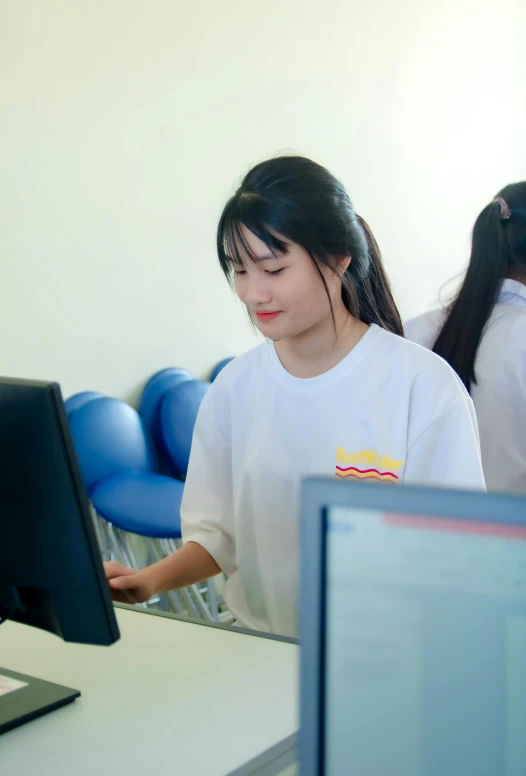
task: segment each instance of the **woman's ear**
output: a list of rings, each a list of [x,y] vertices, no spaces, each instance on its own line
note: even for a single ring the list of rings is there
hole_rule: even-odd
[[[336,264],[336,268],[337,272],[340,276],[343,276],[349,267],[352,260],[351,256],[336,256],[335,258]]]

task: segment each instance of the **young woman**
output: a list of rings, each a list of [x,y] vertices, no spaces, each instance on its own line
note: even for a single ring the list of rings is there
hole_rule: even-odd
[[[489,490],[526,491],[526,182],[506,186],[493,201],[483,209],[476,221],[473,232],[471,257],[465,278],[452,304],[445,310],[434,310],[406,324],[406,336],[429,348],[449,362],[471,394],[477,412],[485,477]]]
[[[299,539],[297,526],[299,486],[304,475],[319,474],[387,483],[409,482],[433,485],[484,488],[475,415],[470,398],[455,374],[443,360],[402,338],[402,327],[376,243],[364,221],[357,215],[343,185],[320,165],[302,157],[283,157],[264,162],[250,171],[224,210],[218,226],[217,247],[221,267],[266,341],[227,366],[206,394],[196,424],[182,510],[184,548],[153,566],[135,572],[112,562],[106,568],[115,600],[139,602],[155,593],[192,584],[222,571],[228,576],[224,597],[239,626],[286,635],[296,635]]]

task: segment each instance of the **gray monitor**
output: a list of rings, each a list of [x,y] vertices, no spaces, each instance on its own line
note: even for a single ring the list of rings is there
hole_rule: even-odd
[[[522,776],[526,775],[526,497],[337,481],[319,478],[305,481],[302,512],[301,695],[300,774],[306,776]]]

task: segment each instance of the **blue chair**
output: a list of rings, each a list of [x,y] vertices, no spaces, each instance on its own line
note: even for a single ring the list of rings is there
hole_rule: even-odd
[[[232,356],[228,358],[224,359],[217,364],[213,369],[210,378],[210,382],[214,382],[219,374],[230,362],[234,360]]]
[[[70,425],[84,482],[89,494],[100,480],[124,472],[132,471],[155,472],[158,468],[155,449],[137,412],[127,404],[119,400],[110,398],[103,398],[85,404],[76,410],[70,418]]]
[[[162,470],[173,476],[178,476],[174,468],[169,454],[165,447],[162,435],[160,414],[162,402],[168,390],[185,381],[195,379],[188,371],[178,368],[167,368],[156,373],[147,382],[142,393],[139,408],[139,412],[153,440],[159,455]]]
[[[203,399],[210,387],[210,383],[198,380],[182,381],[169,390],[164,397],[161,407],[161,430],[164,444],[179,475],[184,478],[187,472],[194,428],[200,406]]]
[[[181,537],[180,510],[184,487],[182,482],[155,473],[138,471],[115,475],[103,480],[91,491],[99,514],[118,528],[136,534],[160,539]],[[150,520],[145,524],[145,508],[155,515],[155,522]]]
[[[169,367],[158,371],[151,376],[145,384],[143,391],[143,395],[147,392],[149,388],[160,380],[164,379],[171,375],[179,375],[183,377],[185,376],[193,380],[191,373],[184,369],[179,367]]]
[[[105,398],[103,394],[93,391],[85,391],[73,395],[66,400],[65,403],[66,412],[69,418],[76,410],[88,403],[96,399]]]
[[[125,534],[131,533],[148,539],[148,554],[152,561],[159,560],[177,549],[177,542],[181,539],[180,506],[184,487],[182,482],[160,474],[153,443],[139,414],[123,402],[115,399],[104,398],[85,404],[74,412],[70,420],[71,431],[83,479],[98,519],[98,534],[103,554],[109,559],[117,559],[134,568],[138,567],[134,552]],[[187,589],[166,593],[166,600],[175,611],[210,620],[216,620],[198,587],[194,585]]]

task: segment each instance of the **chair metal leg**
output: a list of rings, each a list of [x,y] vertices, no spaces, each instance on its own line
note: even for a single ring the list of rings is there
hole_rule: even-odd
[[[99,524],[98,516],[90,501],[89,506],[90,512],[95,533],[97,540],[98,545],[102,555],[104,556],[104,546],[102,537],[101,528]]]
[[[108,539],[106,527],[106,521],[98,515],[91,502],[89,502],[90,511],[99,548],[103,561],[111,560],[111,554],[110,543]]]
[[[208,593],[208,603],[209,607],[213,620],[217,622],[219,619],[220,610],[219,609],[219,600],[214,580],[210,578],[207,583]]]
[[[195,601],[197,606],[200,611],[203,618],[211,622],[215,622],[216,621],[212,614],[199,589],[196,585],[192,585],[190,589],[191,589]]]
[[[116,538],[115,531],[111,523],[99,516],[99,529],[105,545],[105,553],[109,560],[120,562],[126,562],[122,555],[121,550]]]
[[[109,560],[115,560],[115,555],[107,521],[103,517],[98,516],[99,524],[105,545],[106,549],[106,553]]]
[[[113,524],[108,522],[108,528],[116,555],[120,556],[124,564],[131,568],[137,568],[134,556],[124,538],[121,531],[114,526]]]
[[[185,587],[180,589],[179,591],[183,600],[185,601],[187,607],[188,615],[196,619],[201,619],[198,608],[192,598],[190,594],[189,588]]]

